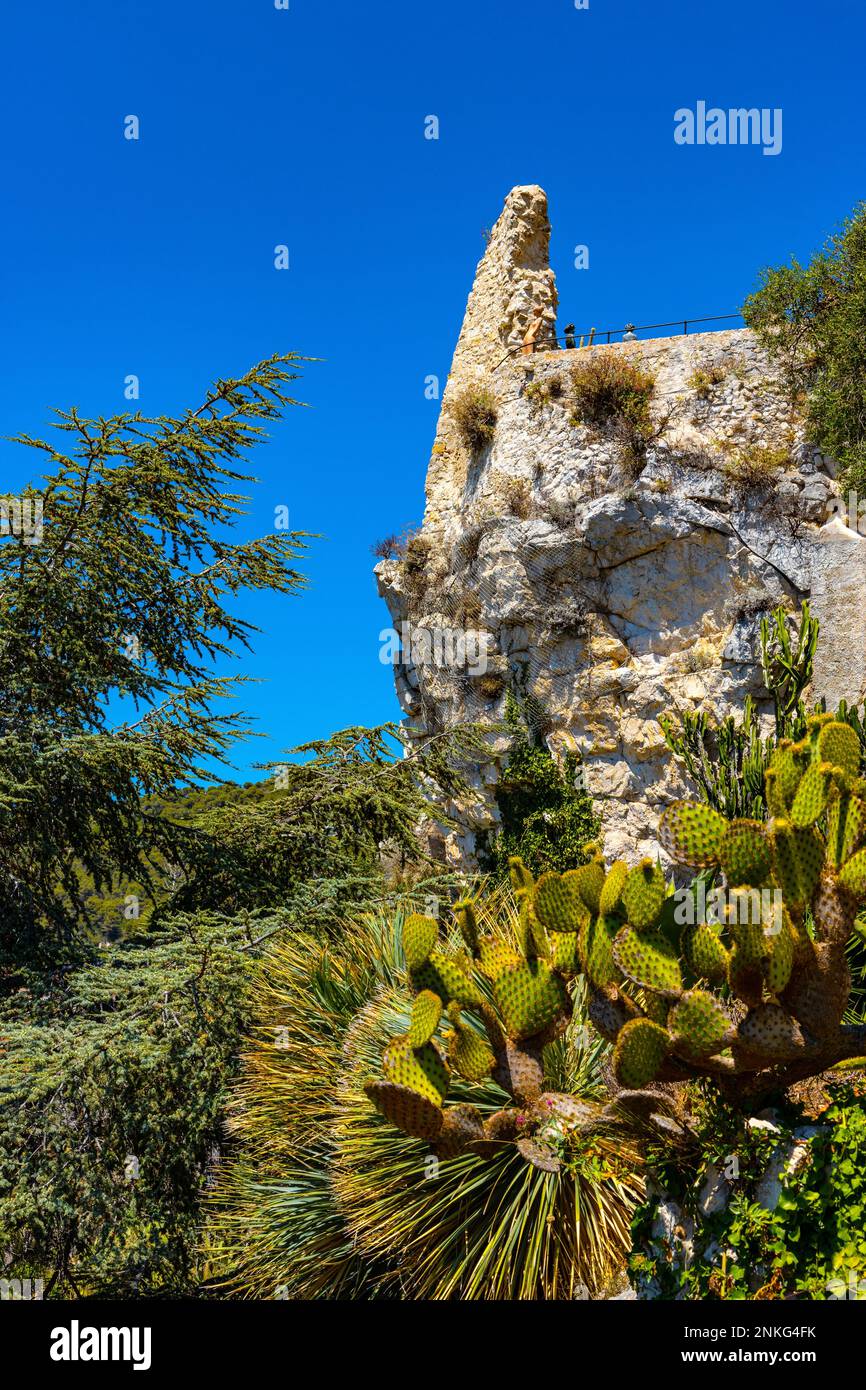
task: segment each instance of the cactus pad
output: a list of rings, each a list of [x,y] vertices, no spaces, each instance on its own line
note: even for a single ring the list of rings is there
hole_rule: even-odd
[[[758,924],[740,925],[731,929],[734,936],[734,944],[729,956],[728,971],[728,982],[733,993],[749,1005],[759,1003],[763,994],[765,964],[769,955],[762,927]]]
[[[839,874],[839,883],[848,891],[860,899],[866,894],[866,849],[861,849],[851,857],[841,870]]]
[[[440,1107],[425,1097],[412,1090],[388,1081],[372,1080],[365,1084],[364,1090],[378,1112],[385,1118],[409,1136],[429,1140],[435,1139],[443,1126],[443,1113]]]
[[[601,893],[606,875],[603,863],[595,858],[589,863],[562,875],[562,880],[575,890],[586,907],[593,914],[598,913]]]
[[[627,864],[623,861],[618,861],[611,866],[604,880],[599,899],[599,910],[601,914],[606,915],[614,912],[620,903],[623,888],[629,873]]]
[[[613,957],[624,975],[635,983],[669,997],[678,995],[682,988],[682,977],[680,965],[675,951],[665,938],[656,933],[638,932],[626,925],[618,934],[613,944]]]
[[[731,910],[728,928],[734,943],[746,960],[752,960],[757,963],[764,958],[769,950],[765,936],[765,916],[763,916],[763,903],[753,901],[741,896],[739,901]]]
[[[791,807],[791,820],[794,826],[805,827],[813,825],[820,817],[827,807],[832,783],[832,769],[829,764],[812,763],[807,768],[800,782]]]
[[[641,990],[641,1006],[644,1014],[654,1022],[662,1026],[667,1026],[668,1018],[671,1005],[668,999],[649,990]]]
[[[479,947],[480,970],[489,979],[493,979],[503,971],[516,965],[520,962],[521,956],[503,942],[493,937],[485,937],[480,940]]]
[[[807,738],[804,742],[808,745],[816,744],[821,730],[826,724],[834,722],[834,718],[833,714],[827,711],[819,711],[809,716],[806,722],[808,734]],[[803,744],[794,745],[795,748],[801,747]]]
[[[620,1032],[615,1046],[613,1066],[616,1077],[620,1084],[629,1089],[639,1089],[650,1083],[657,1075],[668,1052],[671,1040],[666,1030],[648,1019],[640,1018],[627,1023]]]
[[[410,1046],[414,1048],[421,1047],[433,1037],[442,1014],[442,1000],[438,995],[428,990],[423,990],[414,998],[410,1025],[406,1038]]]
[[[841,769],[851,777],[858,777],[860,761],[860,740],[854,729],[846,723],[831,720],[822,727],[818,736],[817,745],[818,756],[821,760]]]
[[[838,878],[830,874],[823,875],[813,901],[813,912],[818,934],[825,941],[845,943],[853,930],[858,909],[863,893],[852,885],[852,879],[859,880],[866,872],[866,865],[859,866],[856,873],[845,877],[860,858],[862,851],[847,864]]]
[[[448,1040],[447,1058],[452,1069],[465,1079],[474,1082],[480,1081],[491,1072],[495,1063],[495,1057],[486,1039],[472,1027],[461,1022],[455,1022],[453,1031]]]
[[[479,935],[474,903],[470,898],[463,898],[455,904],[454,909],[461,935],[468,950],[473,957],[477,956],[478,952]]]
[[[697,977],[716,983],[727,979],[728,967],[728,951],[720,939],[718,929],[706,923],[700,923],[686,927],[682,939],[683,954],[690,968]]]
[[[589,1000],[588,1011],[589,1018],[601,1035],[609,1041],[614,1041],[625,1024],[638,1016],[637,1006],[628,998],[619,994],[615,989],[606,990],[593,990]]]
[[[789,812],[789,808],[782,797],[778,787],[778,776],[772,767],[768,767],[765,773],[764,784],[764,794],[770,817],[787,819]]]
[[[773,754],[768,771],[773,773],[777,795],[781,804],[778,814],[784,815],[791,807],[804,771],[805,763],[804,756],[801,750],[795,748],[789,741],[783,741]]]
[[[492,1079],[523,1105],[530,1104],[538,1098],[542,1089],[544,1076],[541,1049],[507,1039],[504,1048],[498,1053]]]
[[[795,1020],[779,1005],[774,1003],[765,1003],[753,1008],[740,1023],[737,1030],[737,1044],[751,1052],[757,1052],[770,1059],[789,1057],[803,1047],[803,1041],[801,1031]]]
[[[764,930],[768,948],[768,957],[765,962],[764,971],[767,988],[771,994],[779,994],[786,988],[792,972],[795,954],[795,937],[788,915],[783,911],[781,919],[776,928]]]
[[[515,892],[522,887],[532,890],[534,886],[534,881],[532,873],[519,856],[511,856],[508,860],[508,864],[512,887]]]
[[[819,881],[824,859],[824,843],[819,833],[813,826],[802,828],[795,828],[793,833],[794,843],[804,901],[809,902]]]
[[[420,1047],[412,1047],[407,1037],[395,1037],[388,1043],[383,1055],[383,1072],[386,1080],[423,1096],[435,1104],[440,1105],[446,1096],[448,1088],[448,1070],[437,1047],[429,1042]]]
[[[511,1142],[520,1135],[520,1127],[517,1122],[521,1118],[519,1110],[514,1109],[508,1109],[492,1113],[484,1121],[484,1144],[476,1146],[479,1153],[486,1157],[490,1157],[500,1150],[501,1145]]]
[[[659,839],[664,849],[674,860],[694,868],[706,868],[718,865],[722,839],[729,824],[719,813],[707,806],[680,801],[672,804],[663,815],[659,827]]]
[[[570,1003],[564,982],[543,961],[521,962],[505,970],[493,980],[494,997],[504,1020],[509,1037],[519,1041],[541,1032],[558,1017],[569,1010]]]
[[[712,995],[700,990],[691,990],[682,996],[679,1002],[671,1009],[668,1022],[668,1028],[673,1037],[676,1050],[692,1060],[710,1056],[717,1051],[730,1027],[730,1021],[720,1003]]]
[[[740,819],[730,823],[722,839],[720,851],[720,864],[728,883],[733,886],[745,885],[760,886],[768,879],[772,866],[772,855],[771,846],[765,835],[763,825],[756,820]]]
[[[453,1157],[465,1150],[469,1144],[481,1141],[484,1137],[483,1117],[476,1107],[470,1104],[459,1104],[450,1107],[442,1113],[442,1125],[437,1137],[436,1149],[438,1156],[442,1158]]]
[[[794,827],[789,820],[778,819],[773,822],[771,836],[774,853],[775,874],[790,910],[808,905],[819,879],[824,859],[824,842],[814,826]]]
[[[545,1147],[532,1138],[526,1137],[518,1140],[515,1146],[524,1158],[534,1167],[543,1172],[551,1174],[558,1173],[561,1168],[561,1161],[550,1149]]]
[[[828,810],[827,822],[828,826],[827,843],[828,857],[834,866],[839,867],[859,848],[866,836],[866,806],[860,797],[845,791],[832,801]]]
[[[472,980],[456,961],[440,952],[434,950],[421,966],[411,971],[412,984],[419,991],[428,990],[438,995],[445,1005],[452,1000],[465,1005],[476,1005],[484,1002],[484,998]]]
[[[578,939],[578,950],[584,970],[591,984],[597,988],[603,988],[620,980],[621,975],[613,955],[613,941],[621,926],[619,918],[592,917],[581,930]]]
[[[580,971],[581,965],[578,947],[578,934],[574,932],[556,932],[551,935],[552,950],[550,958],[550,963],[555,969],[568,976],[576,974]]]
[[[410,971],[421,966],[433,950],[437,942],[439,930],[437,920],[431,917],[413,913],[405,918],[402,929],[402,943],[407,965]]]
[[[527,889],[518,889],[516,896],[519,902],[519,913],[518,936],[522,954],[528,959],[548,956],[550,951],[549,940],[545,929],[534,909],[531,895]]]
[[[545,927],[552,931],[577,931],[586,912],[575,883],[564,876],[554,872],[542,874],[535,886],[533,904],[536,914]]]
[[[647,930],[656,923],[667,892],[665,876],[661,868],[650,859],[646,858],[628,872],[622,892],[622,902],[629,923],[639,931]]]

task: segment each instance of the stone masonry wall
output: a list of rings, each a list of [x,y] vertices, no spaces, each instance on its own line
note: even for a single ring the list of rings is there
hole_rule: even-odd
[[[580,748],[589,788],[602,814],[606,853],[631,858],[657,851],[654,828],[663,805],[685,791],[657,723],[660,713],[707,708],[718,717],[742,705],[745,694],[763,695],[757,636],[761,613],[783,600],[793,609],[807,596],[823,626],[813,694],[862,700],[866,690],[866,543],[834,516],[834,465],[811,446],[781,383],[748,330],[706,333],[575,350],[524,351],[555,336],[556,286],[548,262],[549,230],[545,193],[532,186],[511,192],[479,266],[444,396],[428,474],[425,522],[407,557],[382,561],[375,572],[396,628],[476,629],[486,634],[489,654],[485,672],[473,674],[453,660],[436,662],[407,649],[396,671],[397,694],[412,726],[429,730],[467,720],[500,721],[509,683],[539,699],[549,713],[551,749]],[[569,378],[575,363],[606,351],[629,357],[654,374],[653,416],[659,431],[640,472],[624,458],[621,441],[573,421]],[[494,761],[478,775],[472,801],[459,809],[465,831],[448,846],[452,859],[471,862],[477,831],[495,825],[493,789],[507,740],[491,733]],[[476,456],[465,446],[452,414],[453,402],[466,388],[482,386],[496,396],[497,420],[493,441]]]

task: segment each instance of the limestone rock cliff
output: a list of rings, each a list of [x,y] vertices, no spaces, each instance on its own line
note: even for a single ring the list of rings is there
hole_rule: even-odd
[[[546,195],[535,185],[511,191],[479,265],[443,400],[427,478],[425,522],[404,556],[379,563],[376,577],[399,633],[477,630],[487,643],[484,666],[406,641],[396,671],[397,694],[412,726],[431,730],[466,720],[500,721],[508,684],[537,697],[549,714],[551,749],[580,748],[588,785],[603,818],[606,853],[629,858],[656,852],[655,825],[663,806],[684,791],[657,722],[661,713],[706,707],[719,717],[763,692],[757,638],[760,614],[781,601],[794,608],[807,596],[823,627],[813,692],[834,703],[866,696],[866,542],[835,516],[834,466],[807,439],[795,405],[748,330],[713,332],[566,350],[555,347],[557,294],[548,259],[549,229]],[[607,352],[625,356],[652,375],[653,433],[637,466],[616,435],[579,422],[570,402],[574,365]],[[477,831],[495,825],[495,761],[479,775],[474,800],[459,809],[465,831],[449,846],[452,857],[471,861]],[[479,449],[466,444],[454,407],[467,390],[492,394],[496,417],[492,439]],[[501,760],[507,741],[492,733],[492,750]]]

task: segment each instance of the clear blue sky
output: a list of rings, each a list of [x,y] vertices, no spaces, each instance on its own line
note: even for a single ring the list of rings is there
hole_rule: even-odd
[[[275,504],[289,505],[293,527],[324,533],[307,564],[312,589],[297,599],[254,597],[239,606],[264,629],[243,669],[265,680],[243,698],[268,738],[238,750],[239,771],[295,742],[397,715],[390,670],[380,664],[378,634],[388,617],[375,592],[370,545],[422,517],[424,478],[438,407],[423,396],[427,374],[446,375],[483,237],[511,185],[538,181],[550,197],[562,324],[646,323],[737,309],[761,265],[808,253],[866,193],[863,82],[866,23],[861,0],[717,0],[594,0],[580,12],[571,0],[291,1],[287,13],[266,0],[41,1],[8,9],[4,18],[2,102],[5,206],[0,231],[3,321],[0,432],[43,432],[49,407],[76,404],[87,414],[122,412],[124,377],[138,374],[145,413],[170,412],[198,400],[207,383],[274,351],[296,350],[325,360],[308,370],[301,394],[314,409],[292,412],[254,461],[260,479],[244,534],[271,529]],[[673,112],[697,103],[784,109],[784,145],[778,158],[752,148],[676,147]],[[34,469],[29,453],[0,444],[0,492],[14,491]],[[590,246],[590,271],[572,268],[576,243]],[[290,247],[290,271],[273,269],[275,244]],[[124,116],[140,117],[140,141],[123,139]],[[440,117],[440,140],[424,140],[424,117]]]

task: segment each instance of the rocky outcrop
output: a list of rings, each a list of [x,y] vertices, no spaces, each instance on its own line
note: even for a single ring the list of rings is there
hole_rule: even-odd
[[[427,480],[428,508],[424,526],[435,531],[439,514],[435,500],[441,496],[448,516],[456,483],[466,484],[470,461],[451,416],[454,399],[466,387],[495,380],[511,355],[555,338],[557,295],[554,275],[549,265],[550,230],[545,193],[537,186],[515,188],[506,199],[505,208],[491,234],[486,253],[478,267],[446,385]]]
[[[656,853],[655,824],[662,807],[684,791],[658,725],[659,714],[705,707],[720,717],[763,691],[757,638],[761,613],[782,601],[794,608],[807,596],[823,627],[814,691],[834,703],[866,695],[866,545],[832,513],[834,465],[809,444],[795,406],[750,332],[738,330],[565,350],[554,347],[556,288],[548,262],[549,228],[545,195],[535,186],[512,191],[479,266],[443,401],[428,474],[425,520],[407,555],[379,563],[377,578],[397,631],[478,631],[486,645],[484,663],[421,659],[405,645],[395,673],[399,698],[412,726],[429,729],[468,720],[499,721],[508,684],[536,697],[548,712],[552,750],[575,747],[583,753],[588,786],[602,812],[607,856]],[[653,376],[653,436],[637,464],[615,433],[576,421],[571,380],[574,366],[607,351],[638,364]],[[478,774],[475,799],[460,810],[465,830],[450,846],[453,858],[471,857],[477,831],[495,825],[496,762]],[[455,402],[468,389],[492,392],[497,416],[493,440],[479,451],[468,447],[455,419]],[[492,752],[502,758],[506,740],[492,733]]]

